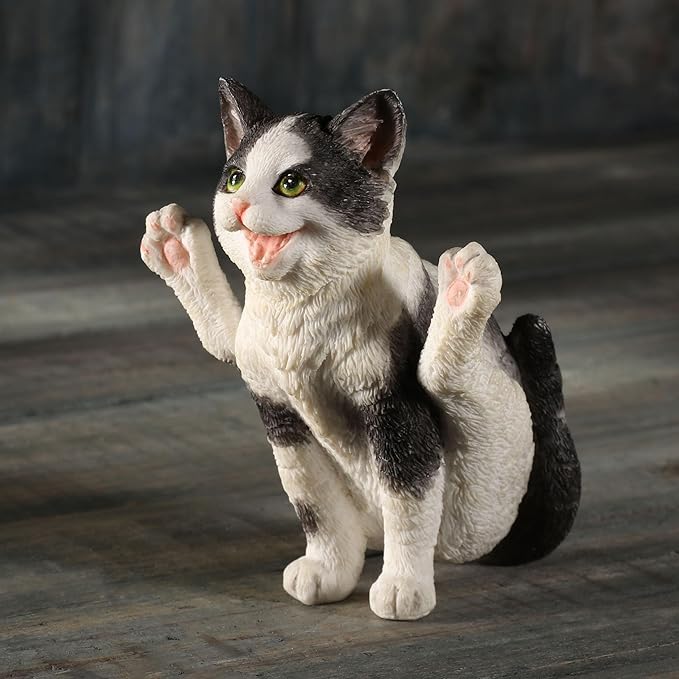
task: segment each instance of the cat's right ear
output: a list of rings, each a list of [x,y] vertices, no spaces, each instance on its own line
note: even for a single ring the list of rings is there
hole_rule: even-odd
[[[238,147],[247,131],[255,124],[273,115],[266,105],[243,85],[234,79],[228,78],[220,78],[218,89],[220,101],[221,118],[224,132],[224,140],[227,158],[231,156]]]

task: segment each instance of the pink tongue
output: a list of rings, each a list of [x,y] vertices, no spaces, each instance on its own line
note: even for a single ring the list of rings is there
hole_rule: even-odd
[[[288,241],[292,234],[272,235],[256,234],[252,232],[246,232],[246,236],[249,246],[249,254],[252,261],[258,264],[269,264]]]

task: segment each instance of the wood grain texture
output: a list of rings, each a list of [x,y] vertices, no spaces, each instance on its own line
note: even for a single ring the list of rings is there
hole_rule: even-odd
[[[580,151],[533,151],[490,148],[467,153],[413,146],[400,175],[394,232],[408,237],[427,258],[475,237],[501,262],[505,281],[499,318],[505,330],[521,312],[542,312],[552,325],[564,378],[568,414],[583,466],[583,505],[569,539],[546,560],[515,568],[436,565],[438,605],[431,616],[413,624],[378,620],[368,608],[368,589],[382,565],[379,554],[369,557],[358,590],[345,602],[308,609],[281,590],[282,568],[304,550],[303,532],[282,490],[257,412],[234,369],[217,363],[202,350],[171,291],[142,267],[137,250],[145,212],[177,198],[193,212],[209,216],[210,188],[161,187],[44,195],[3,205],[0,230],[0,678],[239,677],[573,677],[675,677],[679,668],[679,267],[679,145],[667,144]]]

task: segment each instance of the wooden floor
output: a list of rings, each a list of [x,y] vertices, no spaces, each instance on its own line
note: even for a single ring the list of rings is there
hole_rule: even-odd
[[[287,597],[281,586],[282,568],[303,551],[303,535],[281,488],[259,419],[235,370],[219,364],[204,353],[172,293],[137,261],[144,213],[174,200],[209,218],[211,180],[196,186],[24,195],[4,203],[0,226],[0,676],[5,677],[347,677],[679,677],[679,143],[595,150],[541,151],[483,149],[465,154],[412,148],[400,177],[394,233],[408,236],[424,256],[435,259],[443,249],[477,238],[498,258],[506,278],[499,318],[506,330],[521,312],[541,312],[552,324],[564,377],[568,414],[583,466],[583,504],[572,534],[556,553],[542,561],[519,568],[437,565],[438,606],[430,617],[415,623],[382,622],[368,608],[368,588],[381,569],[380,555],[370,556],[356,594],[341,604],[307,608]]]

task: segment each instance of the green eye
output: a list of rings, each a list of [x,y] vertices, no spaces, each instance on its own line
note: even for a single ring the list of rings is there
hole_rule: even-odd
[[[229,193],[234,193],[241,187],[245,180],[245,174],[238,168],[233,167],[228,170],[225,185],[225,191]]]
[[[305,190],[307,185],[305,179],[297,172],[290,171],[283,174],[278,181],[273,190],[283,196],[291,198],[299,196]]]

